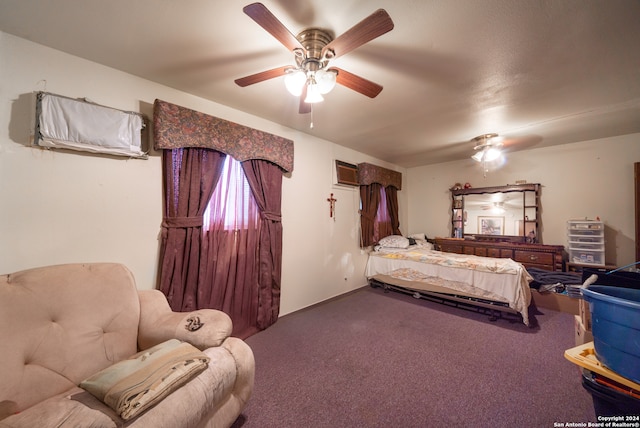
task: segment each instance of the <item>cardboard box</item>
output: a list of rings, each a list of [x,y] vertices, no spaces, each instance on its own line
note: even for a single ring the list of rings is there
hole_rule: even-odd
[[[583,325],[587,331],[591,332],[592,329],[591,318],[589,303],[583,299],[579,299],[579,314]]]
[[[580,315],[579,306],[579,302],[583,299],[572,298],[565,294],[550,292],[541,293],[534,289],[531,290],[532,298],[532,303],[538,308],[550,309],[553,310],[568,313],[575,315]]]
[[[594,340],[592,332],[586,329],[585,325],[582,322],[580,315],[575,315],[574,318],[575,338],[575,342],[576,346],[579,346]]]

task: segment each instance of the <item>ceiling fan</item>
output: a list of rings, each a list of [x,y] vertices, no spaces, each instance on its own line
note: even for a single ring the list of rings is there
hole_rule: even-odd
[[[329,67],[330,60],[337,58],[386,33],[395,27],[393,22],[385,10],[379,9],[336,38],[331,31],[319,28],[308,28],[303,30],[295,37],[262,3],[252,3],[243,8],[244,13],[262,27],[294,54],[295,66],[281,66],[234,80],[236,84],[243,87],[285,75],[285,84],[290,93],[300,97],[299,113],[311,113],[311,104],[323,100],[322,95],[328,93],[337,83],[371,98],[375,98],[382,90],[382,86],[337,67]]]
[[[501,138],[495,133],[487,133],[474,138],[472,140],[474,147],[475,154],[471,156],[472,159],[482,164],[483,176],[486,177],[490,165],[495,162],[499,162],[503,157],[502,149],[504,145]]]

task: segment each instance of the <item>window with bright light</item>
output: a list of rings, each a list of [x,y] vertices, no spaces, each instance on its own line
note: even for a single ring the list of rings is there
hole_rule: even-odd
[[[203,231],[216,230],[240,230],[257,227],[259,219],[258,209],[240,162],[227,155],[225,159],[222,173],[204,215],[203,222]]]

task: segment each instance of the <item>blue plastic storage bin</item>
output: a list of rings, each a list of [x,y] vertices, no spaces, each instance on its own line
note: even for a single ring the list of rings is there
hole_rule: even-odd
[[[640,384],[640,290],[635,289],[598,285],[592,285],[582,290],[583,297],[589,302],[592,321],[592,330],[596,357],[604,366],[626,378]]]
[[[635,272],[614,270],[610,270],[602,268],[594,268],[584,267],[582,270],[582,284],[592,275],[595,274],[599,277],[594,284],[597,285],[603,285],[619,287],[640,289],[640,272]]]

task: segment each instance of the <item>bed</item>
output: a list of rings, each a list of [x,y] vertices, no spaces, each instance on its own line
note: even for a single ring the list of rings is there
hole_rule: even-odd
[[[408,292],[417,297],[437,298],[444,301],[468,305],[495,313],[503,313],[519,314],[524,324],[529,325],[528,307],[531,301],[530,282],[534,279],[521,264],[510,259],[485,257],[442,252],[433,250],[433,246],[425,240],[395,236],[381,239],[369,254],[365,273],[371,285]]]

